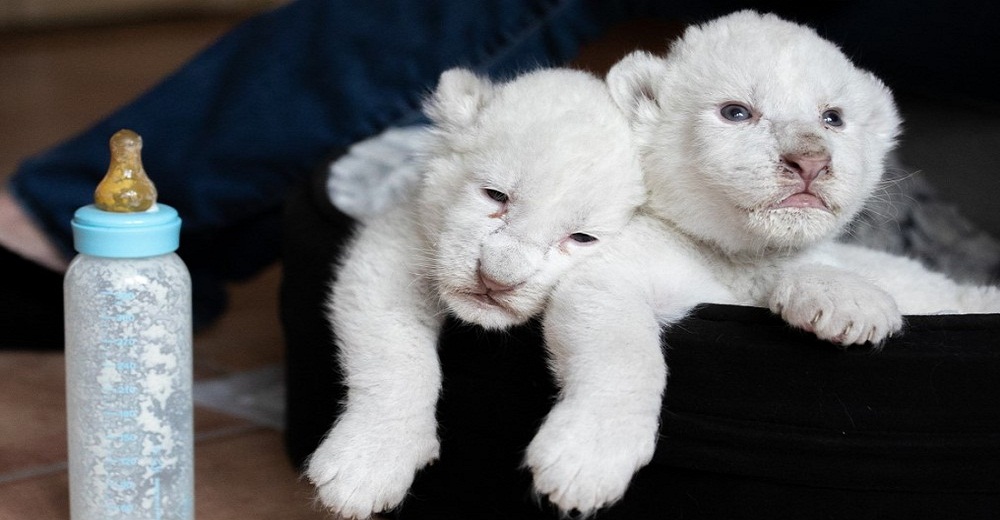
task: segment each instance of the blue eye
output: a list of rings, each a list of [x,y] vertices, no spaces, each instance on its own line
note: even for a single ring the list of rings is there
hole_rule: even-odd
[[[844,125],[844,122],[840,113],[838,110],[831,109],[826,111],[822,114],[822,119],[825,124],[832,127],[840,127]]]
[[[584,233],[574,233],[570,235],[569,234],[569,238],[578,243],[590,243],[599,240],[595,237]]]
[[[727,120],[737,122],[743,122],[751,119],[753,115],[751,110],[747,107],[743,105],[732,103],[734,104],[727,104],[720,109],[720,115]]]

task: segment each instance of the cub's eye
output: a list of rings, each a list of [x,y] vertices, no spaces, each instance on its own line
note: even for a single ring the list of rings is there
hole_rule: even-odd
[[[822,117],[823,122],[827,125],[833,127],[840,127],[844,125],[844,122],[840,113],[838,110],[831,109],[823,112]]]
[[[583,233],[574,233],[570,235],[569,234],[569,238],[578,243],[582,244],[595,242],[599,239],[591,235]]]
[[[732,104],[728,104],[722,107],[719,112],[722,117],[730,121],[739,122],[749,121],[753,115],[751,110],[743,105],[734,103]]]
[[[489,198],[497,202],[502,203],[506,203],[509,199],[508,195],[500,191],[494,189],[488,188],[483,188],[483,193]]]

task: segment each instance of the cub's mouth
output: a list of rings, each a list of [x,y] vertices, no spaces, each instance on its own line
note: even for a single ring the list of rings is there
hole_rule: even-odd
[[[495,293],[473,289],[458,289],[441,294],[450,310],[460,319],[489,328],[505,328],[522,323],[531,317],[535,310],[534,306],[526,302],[514,300],[510,292]]]
[[[504,301],[503,296],[511,294],[508,290],[501,293],[497,293],[492,291],[479,292],[469,291],[457,292],[459,298],[469,301],[482,308],[500,310],[512,315],[517,314],[508,302]]]
[[[769,209],[814,209],[823,210],[831,213],[832,211],[825,201],[817,195],[810,192],[805,191],[793,194],[772,205]]]

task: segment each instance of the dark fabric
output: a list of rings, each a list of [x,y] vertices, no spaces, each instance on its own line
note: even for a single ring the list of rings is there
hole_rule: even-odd
[[[659,444],[653,462],[638,474],[622,502],[598,514],[597,519],[725,519],[756,518],[987,519],[1000,515],[1000,315],[908,316],[906,334],[889,341],[880,353],[863,347],[845,351],[793,330],[764,309],[709,304],[663,335],[670,371]],[[532,495],[530,475],[521,468],[524,450],[553,402],[555,389],[547,371],[538,322],[497,334],[449,321],[442,335],[440,352],[445,384],[438,411],[442,448],[440,461],[420,472],[408,498],[395,515],[403,520],[555,519],[559,515]],[[328,204],[319,181],[292,194],[286,214],[285,266],[281,308],[287,343],[287,449],[294,464],[301,465],[332,424],[344,391],[334,364],[333,335],[322,316],[333,262],[354,224]]]
[[[325,176],[317,175],[311,181],[295,187],[289,192],[284,214],[283,273],[280,289],[280,317],[286,344],[286,407],[285,414],[287,451],[298,467],[316,448],[331,425],[345,390],[336,372],[332,332],[324,316],[334,262],[342,246],[351,234],[354,224],[350,218],[336,211],[326,198]]]
[[[63,275],[40,266],[0,246],[0,271],[8,279],[0,292],[0,349],[58,350],[63,348]]]

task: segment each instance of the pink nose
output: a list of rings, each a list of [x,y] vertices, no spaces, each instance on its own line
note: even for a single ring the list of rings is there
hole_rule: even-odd
[[[489,290],[493,292],[504,292],[509,291],[515,287],[516,285],[507,284],[496,280],[490,277],[480,270],[478,274],[483,285]]]
[[[817,154],[788,154],[781,157],[782,164],[786,170],[794,173],[807,182],[807,183],[815,179],[829,167],[831,159],[829,153]]]

